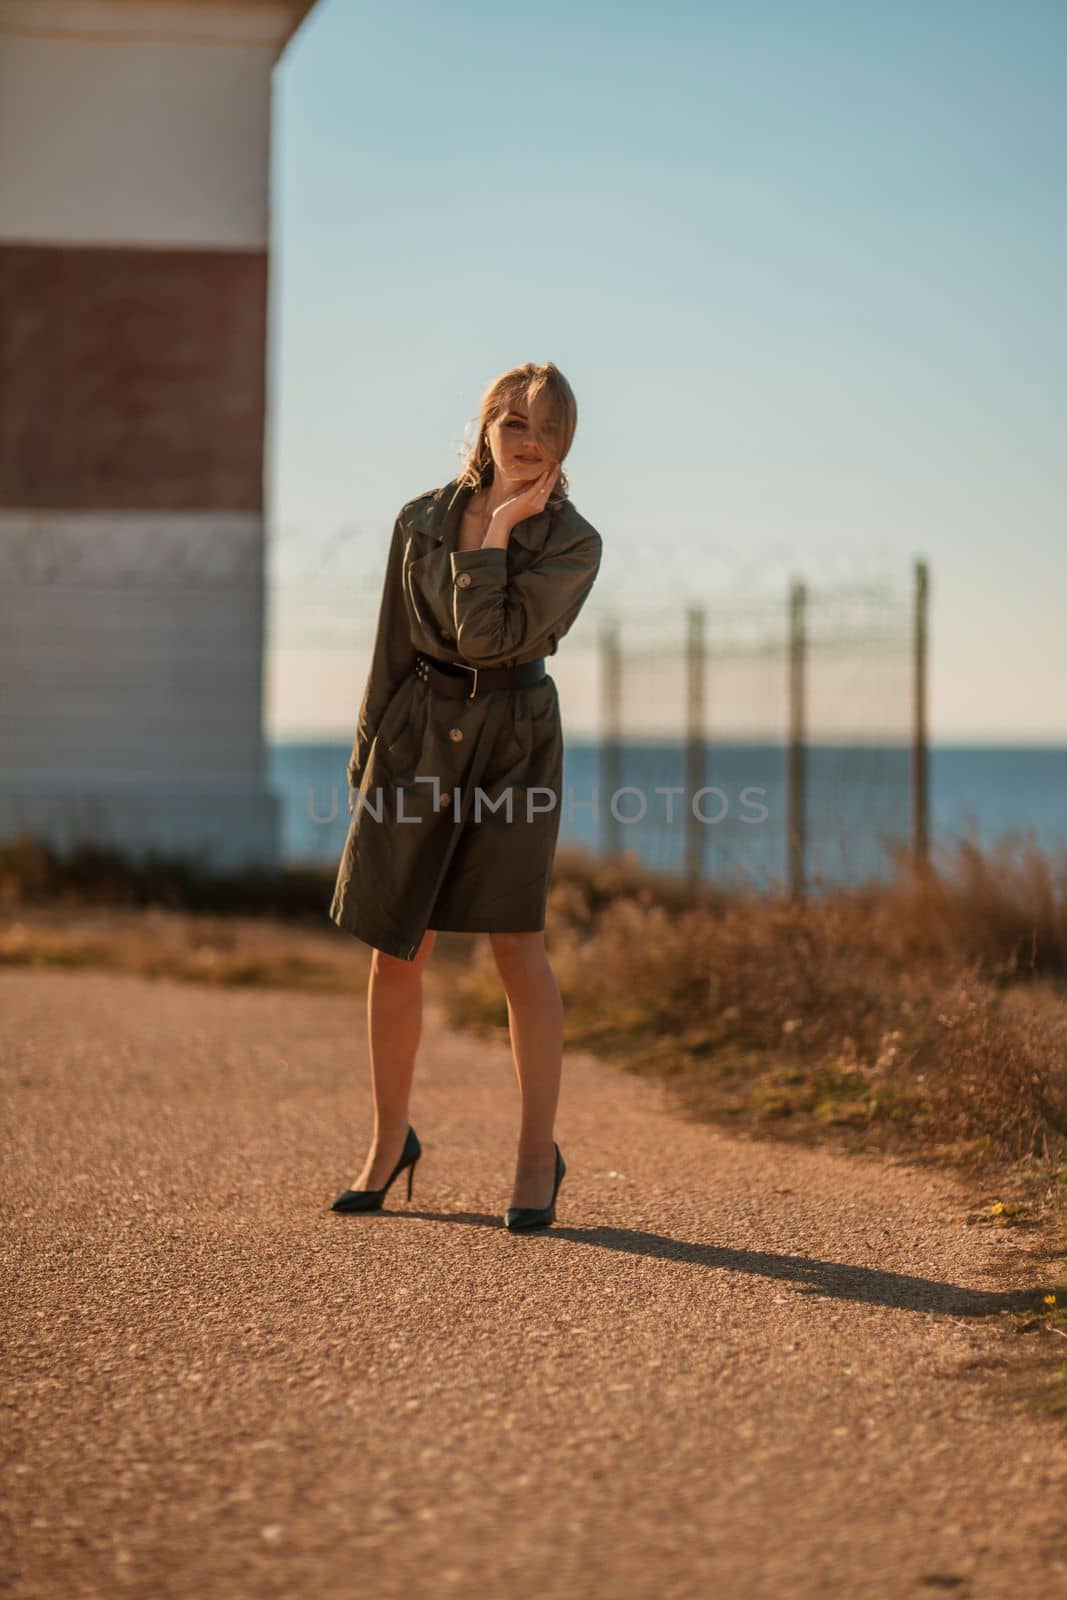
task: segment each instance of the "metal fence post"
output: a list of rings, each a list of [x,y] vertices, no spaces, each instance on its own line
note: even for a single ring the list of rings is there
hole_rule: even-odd
[[[914,564],[913,625],[912,782],[912,855],[914,867],[921,872],[927,870],[929,863],[928,715],[927,698],[928,672],[928,620],[929,576],[927,562],[918,558]]]
[[[704,878],[706,853],[706,825],[699,820],[692,799],[706,782],[705,673],[705,610],[700,606],[687,609],[686,672],[686,716],[684,874],[691,884]]]
[[[786,836],[788,894],[795,898],[803,897],[806,889],[805,864],[807,835],[805,749],[806,647],[806,619],[807,589],[803,581],[793,580],[789,596],[789,638],[788,661],[789,689],[789,725],[788,730]]]

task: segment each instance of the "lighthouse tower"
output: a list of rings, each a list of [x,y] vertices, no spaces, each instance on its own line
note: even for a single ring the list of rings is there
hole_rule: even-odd
[[[262,719],[264,583],[264,444],[267,398],[269,179],[272,68],[312,0],[0,0],[0,840],[28,831],[64,849],[80,841],[116,845],[132,854],[165,849],[225,866],[277,859],[279,800],[267,787]]]

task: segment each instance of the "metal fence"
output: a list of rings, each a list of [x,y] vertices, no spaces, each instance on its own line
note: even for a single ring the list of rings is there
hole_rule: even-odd
[[[927,657],[928,571],[921,559],[896,579],[787,581],[773,593],[769,574],[737,573],[718,589],[676,606],[612,608],[597,592],[548,666],[559,687],[566,745],[560,838],[606,856],[632,855],[654,869],[696,880],[745,881],[800,896],[820,884],[880,876],[900,846],[922,864],[928,852]],[[361,694],[377,608],[379,575],[368,558],[366,579],[340,571],[330,552],[316,569],[276,569],[270,591],[278,684],[291,672],[323,705],[324,720],[347,729],[339,742],[324,733],[316,743],[283,747],[274,779],[286,798],[291,858],[333,860],[343,840],[345,742]]]
[[[689,605],[675,613],[618,614],[602,618],[595,652],[600,709],[595,784],[596,849],[610,856],[628,854],[692,880],[749,881],[800,897],[818,884],[882,876],[895,849],[903,845],[920,865],[928,855],[927,658],[928,568],[921,559],[914,564],[910,589],[884,582],[845,586],[793,581],[780,601]]]

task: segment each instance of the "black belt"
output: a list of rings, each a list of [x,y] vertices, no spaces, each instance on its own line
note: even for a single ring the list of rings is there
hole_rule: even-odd
[[[437,692],[459,698],[471,698],[478,693],[499,689],[508,689],[531,686],[543,680],[546,676],[544,657],[512,667],[480,668],[432,657],[416,651],[415,672]]]

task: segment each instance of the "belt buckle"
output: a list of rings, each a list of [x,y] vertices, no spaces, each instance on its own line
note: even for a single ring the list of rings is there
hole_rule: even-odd
[[[478,668],[474,667],[462,662],[458,662],[455,664],[473,673],[473,679],[471,691],[467,698],[473,698],[477,690]]]

